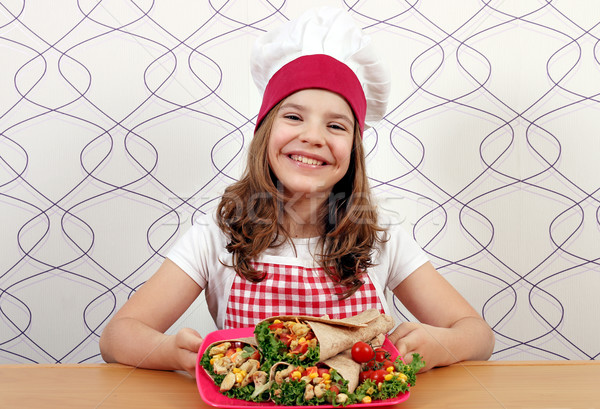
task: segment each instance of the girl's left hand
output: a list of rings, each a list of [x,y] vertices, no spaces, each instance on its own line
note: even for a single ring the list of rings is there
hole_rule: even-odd
[[[452,335],[452,329],[439,327],[413,322],[404,322],[397,327],[389,336],[389,340],[395,345],[406,364],[409,364],[412,360],[412,354],[417,353],[421,355],[426,365],[418,372],[424,372],[436,366],[446,365],[458,361],[444,346],[444,338]]]
[[[443,366],[466,360],[487,360],[491,356],[494,346],[494,335],[490,327],[465,299],[435,269],[429,262],[415,270],[396,287],[394,294],[418,322],[406,322],[399,325],[390,335],[390,339],[400,352],[408,361],[412,361],[412,353],[419,353],[427,365],[420,371],[422,372],[437,366]]]

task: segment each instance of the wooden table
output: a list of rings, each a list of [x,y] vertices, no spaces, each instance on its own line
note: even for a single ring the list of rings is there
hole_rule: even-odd
[[[470,362],[432,370],[418,376],[416,386],[412,388],[410,398],[395,407],[403,409],[426,408],[459,408],[463,409],[510,408],[600,408],[600,362],[590,361],[554,361],[514,362],[499,361],[495,362]],[[100,364],[96,365],[0,365],[0,408],[59,408],[64,409],[105,408],[209,408],[201,399],[194,379],[183,373],[137,369],[116,364]]]

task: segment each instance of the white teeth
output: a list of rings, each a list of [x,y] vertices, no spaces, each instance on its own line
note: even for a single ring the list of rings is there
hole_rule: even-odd
[[[322,165],[325,163],[323,162],[309,158],[299,155],[292,155],[289,157],[294,160],[305,164],[314,165]]]

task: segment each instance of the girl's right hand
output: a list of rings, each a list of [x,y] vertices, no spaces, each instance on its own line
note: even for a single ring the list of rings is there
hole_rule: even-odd
[[[188,328],[181,329],[175,334],[164,334],[189,307],[203,290],[190,276],[169,259],[165,259],[158,271],[136,291],[108,323],[102,332],[99,343],[102,356],[106,362],[116,362],[142,368],[166,370],[184,370],[194,376],[197,354],[203,339],[198,332]]]
[[[173,337],[175,345],[175,358],[178,362],[178,366],[187,372],[193,377],[195,377],[195,370],[198,352],[203,340],[203,339],[199,333],[193,329],[189,328],[183,328],[176,333],[177,334]]]

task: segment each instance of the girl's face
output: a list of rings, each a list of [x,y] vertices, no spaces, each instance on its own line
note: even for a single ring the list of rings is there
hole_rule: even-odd
[[[318,89],[307,89],[296,92],[284,100],[275,116],[268,143],[268,159],[271,169],[277,178],[283,185],[288,194],[330,193],[333,187],[347,172],[351,158],[355,123],[353,112],[344,98],[330,91]]]

